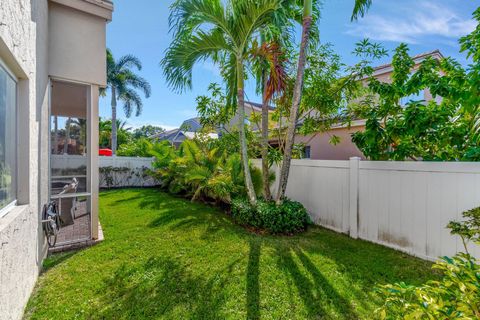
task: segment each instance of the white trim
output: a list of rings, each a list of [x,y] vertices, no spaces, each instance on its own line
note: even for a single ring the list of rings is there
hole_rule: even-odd
[[[18,86],[18,78],[15,74],[6,64],[0,56],[0,68],[3,68],[6,72],[12,79]]]
[[[17,204],[17,200],[15,200],[8,204],[4,207],[0,209],[0,218],[1,218],[5,216],[15,208]]]
[[[18,164],[18,102],[19,98],[18,89],[18,78],[11,70],[6,64],[0,56],[0,69],[4,70],[7,75],[15,84],[15,124],[14,128],[15,142],[15,169],[13,173],[14,177],[15,199],[11,202],[2,208],[0,208],[0,218],[1,218],[8,214],[12,209],[16,207],[17,202],[18,184],[18,169],[19,171]]]

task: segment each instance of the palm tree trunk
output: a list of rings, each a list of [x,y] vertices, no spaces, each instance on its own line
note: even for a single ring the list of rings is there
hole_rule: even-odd
[[[70,136],[70,132],[71,118],[68,118],[66,122],[65,137],[63,150],[63,154],[68,154],[68,147]]]
[[[249,163],[245,131],[245,113],[244,90],[244,78],[243,61],[241,57],[237,57],[237,94],[238,104],[237,108],[240,149],[242,164],[244,172],[245,184],[250,203],[254,206],[256,203],[256,196],[253,184],[249,167]]]
[[[268,113],[268,102],[266,98],[267,84],[268,81],[265,70],[263,73],[263,89],[262,112],[262,122],[261,120],[262,128],[262,146],[261,150],[262,164],[262,169],[263,191],[264,197],[267,201],[271,200],[271,193],[270,189],[268,155],[268,150],[269,146],[268,141],[268,120],[269,122]]]
[[[302,39],[300,49],[297,74],[293,95],[287,132],[285,146],[285,151],[280,176],[279,188],[276,199],[277,203],[280,203],[285,196],[286,188],[287,186],[292,155],[297,118],[302,95],[306,57],[306,52],[309,39],[309,35],[312,22],[312,0],[304,0],[304,9],[302,29]]]
[[[116,91],[114,86],[112,86],[111,91],[112,96],[111,99],[112,114],[111,125],[111,144],[112,154],[116,156],[117,144],[117,132],[116,109],[117,105],[116,96]]]
[[[53,149],[52,154],[57,154],[58,148],[58,116],[54,116],[54,136]]]

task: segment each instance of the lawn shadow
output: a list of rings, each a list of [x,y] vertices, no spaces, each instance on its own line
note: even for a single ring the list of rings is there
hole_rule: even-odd
[[[367,289],[372,290],[379,284],[403,281],[415,284],[420,284],[439,275],[437,274],[424,271],[431,271],[432,262],[419,259],[402,252],[374,243],[359,239],[353,239],[344,234],[339,233],[319,227],[315,227],[312,233],[307,234],[299,243],[303,250],[309,254],[319,254],[335,262],[341,272],[347,273],[353,280],[360,283]],[[309,237],[313,236],[317,238],[317,243],[322,243],[323,246],[313,245]]]
[[[130,265],[124,264],[115,271],[114,275],[104,280],[104,285],[100,290],[101,296],[100,305],[104,307],[90,316],[94,318],[131,319],[148,319],[165,317],[169,318],[182,317],[182,314],[188,314],[191,319],[220,319],[224,318],[222,307],[228,298],[223,289],[228,281],[233,268],[238,261],[234,261],[230,265],[214,274],[209,273],[205,276],[192,274],[189,270],[188,266],[169,258],[155,257],[140,265]]]
[[[261,239],[254,239],[252,238],[249,243],[249,252],[247,268],[246,283],[246,297],[247,319],[260,319],[260,297],[259,272],[259,267],[261,251],[261,247],[262,243]]]
[[[331,317],[331,311],[326,308],[327,304],[333,308],[337,314],[341,314],[346,319],[357,319],[358,315],[353,307],[351,302],[340,294],[336,290],[322,273],[315,263],[307,256],[301,247],[296,244],[290,244],[286,245],[284,241],[283,244],[273,245],[277,253],[279,269],[284,271],[285,274],[290,278],[306,309],[310,318],[320,319]]]
[[[154,219],[149,222],[147,226],[151,228],[156,228],[164,226],[168,226],[172,229],[179,230],[186,230],[198,227],[205,227],[202,238],[207,238],[219,231],[239,232],[246,233],[244,229],[237,226],[229,216],[216,207],[213,207],[206,204],[193,202],[180,198],[170,197],[164,201],[159,201],[158,196],[153,194],[144,197],[140,200],[139,209],[149,209],[158,211],[159,213]]]
[[[75,255],[79,250],[74,250],[76,251],[72,251],[57,253],[53,254],[49,256],[43,261],[42,268],[42,273],[47,271],[56,266],[66,261]]]

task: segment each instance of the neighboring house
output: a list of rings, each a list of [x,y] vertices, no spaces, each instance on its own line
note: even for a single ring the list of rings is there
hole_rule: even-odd
[[[325,132],[318,133],[306,136],[300,135],[295,135],[295,144],[305,143],[305,158],[313,159],[332,160],[347,160],[351,157],[356,157],[365,158],[362,153],[351,140],[351,134],[365,129],[365,120],[358,120],[353,122],[350,126],[338,124]],[[388,83],[392,81],[391,77],[393,70],[392,64],[386,64],[375,68],[373,75],[380,81]],[[422,61],[429,57],[440,60],[444,58],[438,49],[431,52],[421,54],[413,57],[415,64],[414,69],[417,69]],[[421,91],[418,95],[414,95],[403,98],[401,102],[405,104],[411,100],[422,100],[429,101],[433,99],[431,92],[427,89]],[[335,145],[331,144],[330,140],[332,136],[336,136],[340,138],[340,142]]]
[[[1,0],[0,9],[0,319],[21,319],[25,305],[32,291],[48,250],[41,224],[42,207],[51,199],[56,199],[62,206],[61,210],[71,215],[74,224],[64,228],[58,242],[73,243],[81,241],[85,243],[99,237],[98,216],[98,112],[99,88],[106,86],[106,23],[111,20],[113,4],[106,0]],[[64,130],[63,139],[57,139],[53,133],[57,130]],[[77,219],[82,219],[82,223],[77,223]],[[81,230],[88,232],[82,236]]]
[[[192,139],[197,136],[199,136],[199,133],[203,128],[199,117],[189,119],[185,120],[179,128],[167,131],[151,136],[150,139],[161,141],[168,141],[177,147],[186,139]],[[262,106],[263,105],[251,102],[245,102],[245,123],[248,123],[254,131],[260,131],[260,123],[251,123],[252,113],[261,116]],[[206,135],[211,138],[216,139],[222,134],[222,132],[235,130],[238,126],[238,117],[236,114],[228,124],[224,125],[222,128],[218,128],[216,133],[207,133]],[[270,112],[274,110],[272,107],[268,107]]]
[[[188,119],[184,121],[180,127],[183,130],[189,132],[197,132],[201,130],[202,128],[202,127],[199,116],[194,118]]]
[[[152,139],[159,141],[167,141],[176,147],[179,147],[182,142],[188,139],[189,140],[194,138],[200,136],[200,132],[199,134],[198,131],[185,131],[179,128],[171,130],[149,137]],[[210,138],[217,139],[219,134],[213,133],[205,134]]]

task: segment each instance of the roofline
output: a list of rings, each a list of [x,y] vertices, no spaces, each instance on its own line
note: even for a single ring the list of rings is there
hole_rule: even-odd
[[[445,58],[443,54],[441,53],[439,49],[435,49],[435,50],[428,52],[422,53],[411,57],[415,63],[415,65],[419,64],[427,58],[432,57],[438,60],[441,60]],[[393,67],[391,61],[390,63],[382,65],[375,67],[372,76],[376,76],[387,73],[393,71]],[[367,78],[366,76],[364,79]]]

